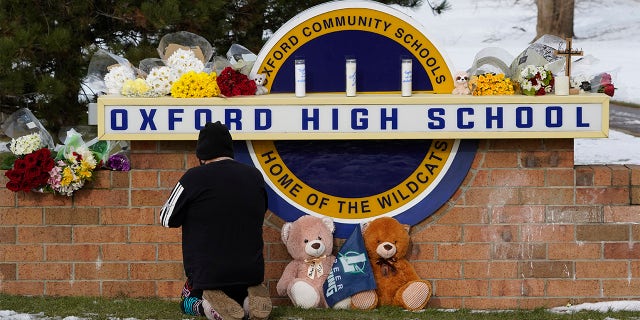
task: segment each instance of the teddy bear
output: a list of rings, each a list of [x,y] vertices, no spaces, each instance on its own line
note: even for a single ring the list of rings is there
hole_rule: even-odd
[[[454,81],[454,89],[451,94],[462,95],[467,95],[471,94],[471,91],[469,87],[469,76],[467,72],[462,71],[458,71],[456,74]]]
[[[288,222],[283,225],[281,232],[281,238],[293,260],[288,263],[276,285],[277,293],[281,296],[288,296],[294,306],[305,308],[326,308],[327,304],[323,292],[323,285],[329,274],[336,257],[332,254],[333,248],[333,233],[335,229],[333,220],[328,217],[320,217],[305,215],[292,222]],[[349,307],[351,301],[341,301],[333,308],[344,308]]]
[[[263,95],[268,93],[268,89],[265,86],[267,81],[266,76],[265,74],[259,73],[261,74],[256,74],[253,78],[253,79],[256,84],[256,91],[255,95]]]
[[[401,223],[392,217],[380,217],[365,223],[362,227],[363,238],[367,253],[371,261],[377,288],[355,294],[351,299],[352,307],[359,309],[372,309],[380,305],[398,306],[411,311],[416,311],[422,309],[427,305],[432,293],[431,282],[420,279],[413,266],[406,258],[410,241],[409,226]]]

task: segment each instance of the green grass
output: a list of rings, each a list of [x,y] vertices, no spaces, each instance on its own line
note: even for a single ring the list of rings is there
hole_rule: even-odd
[[[103,320],[116,318],[155,319],[193,319],[180,313],[177,302],[159,299],[143,299],[115,298],[111,299],[87,297],[31,297],[7,295],[0,295],[0,310],[11,310],[21,313],[42,314],[47,317],[59,317],[74,316],[98,320]],[[464,320],[468,319],[507,320],[517,319],[544,320],[556,319],[561,320],[568,320],[589,319],[594,320],[617,319],[630,319],[640,320],[640,312],[611,312],[603,313],[592,311],[569,314],[554,314],[543,309],[514,311],[479,312],[466,310],[446,311],[429,308],[421,312],[414,313],[391,307],[383,307],[370,311],[315,309],[307,310],[291,307],[275,307],[271,315],[270,320],[319,320],[330,319],[353,320],[359,319],[376,320],[415,320],[419,319],[440,320]]]

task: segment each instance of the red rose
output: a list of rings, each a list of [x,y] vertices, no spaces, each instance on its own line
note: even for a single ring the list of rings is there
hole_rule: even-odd
[[[6,185],[7,189],[8,189],[14,192],[17,192],[21,190],[21,188],[18,182],[14,181],[9,181]]]
[[[615,90],[615,89],[614,85],[609,83],[609,84],[602,85],[604,86],[598,91],[604,93],[609,96],[612,97],[613,97]]]

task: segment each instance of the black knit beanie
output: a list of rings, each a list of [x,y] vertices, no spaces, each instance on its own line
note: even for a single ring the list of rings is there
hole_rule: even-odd
[[[213,123],[209,122],[200,130],[196,150],[196,156],[201,160],[208,160],[220,157],[229,157],[233,158],[234,155],[233,148],[232,138],[227,127],[219,121]]]

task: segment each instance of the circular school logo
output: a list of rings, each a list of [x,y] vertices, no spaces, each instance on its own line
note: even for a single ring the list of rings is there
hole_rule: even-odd
[[[365,132],[357,140],[302,140],[248,141],[239,147],[240,160],[254,164],[263,174],[268,187],[270,211],[287,221],[292,221],[305,214],[332,217],[336,224],[335,237],[347,238],[356,224],[382,216],[391,216],[406,224],[416,224],[432,214],[451,197],[465,177],[475,156],[476,141],[445,139],[393,139],[393,131],[388,138],[368,137]],[[357,59],[357,93],[399,94],[401,82],[401,60],[413,59],[413,92],[450,93],[453,88],[451,72],[445,58],[425,33],[422,27],[410,17],[395,9],[379,3],[366,1],[341,1],[327,3],[308,9],[292,19],[276,32],[259,53],[251,74],[264,74],[270,93],[293,93],[295,88],[294,73],[294,60],[304,59],[306,66],[306,92],[310,94],[345,92],[345,59]]]

